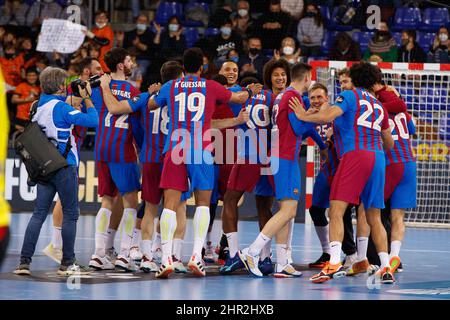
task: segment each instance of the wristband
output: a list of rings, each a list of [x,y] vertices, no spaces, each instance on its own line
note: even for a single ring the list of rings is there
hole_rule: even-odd
[[[246,89],[246,90],[249,95],[248,99],[250,99],[253,95],[253,91],[251,89],[247,88]]]

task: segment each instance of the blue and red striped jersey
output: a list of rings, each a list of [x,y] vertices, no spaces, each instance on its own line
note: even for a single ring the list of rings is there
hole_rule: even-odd
[[[92,100],[99,114],[99,124],[96,137],[95,146],[95,160],[100,161],[120,163],[137,162],[136,150],[133,141],[132,122],[129,114],[117,115],[112,115],[108,110],[103,100],[101,88],[94,90],[92,94]],[[111,91],[116,98],[120,101],[126,99],[133,98],[139,94],[139,91],[127,81],[121,80],[112,80],[110,84]]]
[[[167,105],[168,109],[169,124],[168,137],[165,144],[164,152],[171,151],[178,145],[185,150],[202,150],[211,145],[211,122],[213,114],[217,104],[221,103],[228,102],[233,93],[214,81],[205,79],[195,76],[190,75],[174,80],[172,80],[163,85],[155,100],[158,106],[163,107]]]
[[[271,120],[270,118],[272,111],[275,96],[269,91],[263,90],[258,94],[254,95],[245,103],[245,107],[249,115],[249,121],[238,126],[239,131],[238,132],[238,157],[247,160],[252,160],[252,163],[267,163],[266,159],[270,148],[270,138]]]
[[[385,151],[386,159],[386,166],[394,163],[401,163],[412,162],[416,160],[413,154],[411,144],[410,135],[415,133],[415,127],[411,116],[406,112],[405,113],[401,113],[393,114],[389,114],[389,121],[391,132],[394,142],[394,148]]]
[[[337,154],[334,144],[334,135],[331,137],[332,143],[327,150],[328,156],[328,162],[321,161],[320,166],[320,171],[325,174],[325,176],[329,177],[333,177],[335,175],[337,168],[339,164],[339,160]],[[329,124],[319,125],[318,124],[316,128],[319,135],[320,135],[324,142],[328,140],[326,135],[327,131],[331,129],[334,124],[330,123]]]
[[[335,145],[339,158],[349,151],[360,150],[364,150],[378,152],[383,152],[381,131],[389,128],[388,115],[379,101],[371,94],[367,91],[361,88],[343,91],[337,98],[335,105],[342,109],[344,113],[339,117],[335,119],[333,128],[335,137]]]

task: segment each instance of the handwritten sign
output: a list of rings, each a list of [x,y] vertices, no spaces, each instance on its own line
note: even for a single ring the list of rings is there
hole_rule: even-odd
[[[56,52],[66,54],[75,52],[83,43],[85,35],[82,31],[86,31],[86,27],[79,24],[76,24],[66,20],[58,19],[45,19],[42,25],[41,32],[38,39],[37,51],[44,52]]]

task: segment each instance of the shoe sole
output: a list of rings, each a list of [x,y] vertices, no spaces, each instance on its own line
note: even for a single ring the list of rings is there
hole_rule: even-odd
[[[23,276],[31,275],[31,272],[28,270],[22,270],[18,271],[14,271],[14,274],[18,275]]]
[[[188,268],[196,275],[198,276],[205,277],[206,273],[201,271],[195,264],[188,264]]]
[[[96,270],[96,271],[109,270],[114,270],[115,268],[115,266],[114,265],[110,266],[112,267],[106,268],[105,267],[90,263],[89,266],[90,267]]]
[[[160,279],[167,279],[170,274],[174,272],[174,270],[172,269],[168,269],[164,270],[161,274],[155,276],[155,278]]]
[[[318,278],[314,279],[310,278],[310,282],[311,281],[314,283],[323,283],[332,279],[337,279],[342,278],[346,276],[346,272],[344,271],[339,271],[331,275],[322,276]]]
[[[310,269],[323,269],[325,265],[326,264],[317,265],[313,265],[309,264],[308,267]]]
[[[278,278],[298,278],[302,276],[303,275],[294,275],[282,273],[275,273],[274,272],[273,277]]]
[[[79,276],[84,275],[88,275],[92,273],[91,271],[87,272],[88,271],[83,272],[79,272],[63,271],[58,270],[57,273],[58,275],[63,276],[71,276],[75,275]]]
[[[139,269],[145,273],[156,273],[157,271],[158,270],[142,267]]]
[[[115,269],[118,269],[120,271],[129,272],[133,271],[128,267],[127,267],[119,265],[115,265]]]

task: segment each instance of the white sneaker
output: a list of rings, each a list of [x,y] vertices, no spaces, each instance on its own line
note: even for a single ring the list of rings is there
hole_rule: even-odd
[[[131,259],[136,261],[137,259],[138,261],[141,260],[143,258],[143,254],[140,252],[139,247],[135,246],[134,246],[130,248],[130,257]]]
[[[123,256],[119,255],[118,256],[114,264],[115,264],[115,267],[124,271],[127,272],[133,271],[134,268],[132,267],[129,259]]]
[[[161,248],[157,248],[156,251],[152,252],[153,259],[157,264],[161,264],[162,255],[162,251]]]
[[[346,256],[344,265],[343,266],[344,270],[348,270],[353,264],[353,263],[357,262],[357,255],[355,252],[354,254],[347,256]]]
[[[162,279],[167,279],[170,274],[173,273],[174,269],[173,262],[171,258],[169,257],[167,261],[161,264],[155,276],[155,278]]]
[[[179,260],[174,256],[172,256],[173,260],[173,264],[175,272],[176,273],[187,273],[187,270],[183,264],[181,260]]]
[[[194,254],[189,261],[188,266],[188,267],[195,275],[204,277],[206,274],[204,266],[204,261],[198,255]]]
[[[115,250],[115,249],[116,248],[112,247],[106,250],[106,254],[109,260],[113,263],[114,263],[117,258],[118,254]]]
[[[44,254],[56,262],[56,263],[61,264],[62,256],[62,249],[60,249],[54,248],[54,247],[52,243],[50,243],[43,251]]]
[[[276,271],[273,275],[274,277],[279,278],[289,278],[298,277],[302,276],[302,273],[299,271],[295,270],[295,268],[290,264],[283,266],[279,264],[277,264],[276,267]]]
[[[214,247],[210,241],[209,240],[206,244],[204,257],[203,258],[204,262],[209,263],[214,263],[215,261],[214,251]]]
[[[101,257],[99,256],[94,254],[94,256],[93,254],[89,263],[89,267],[91,267],[97,270],[113,270],[115,269],[115,265],[110,261],[107,255],[103,256],[105,257]]]
[[[144,254],[140,265],[140,269],[146,273],[155,272],[159,271],[158,270],[158,267],[156,263],[152,260],[148,259]]]
[[[252,274],[257,277],[262,277],[264,276],[259,269],[258,264],[259,260],[259,255],[257,255],[253,256],[249,254],[249,248],[244,248],[241,253],[238,251],[239,256],[241,260],[244,264],[247,270]]]
[[[72,265],[66,266],[60,265],[60,266],[57,272],[58,275],[66,276],[77,275],[85,275],[89,274],[93,272],[93,270],[84,266],[80,265],[76,262],[75,261]]]

